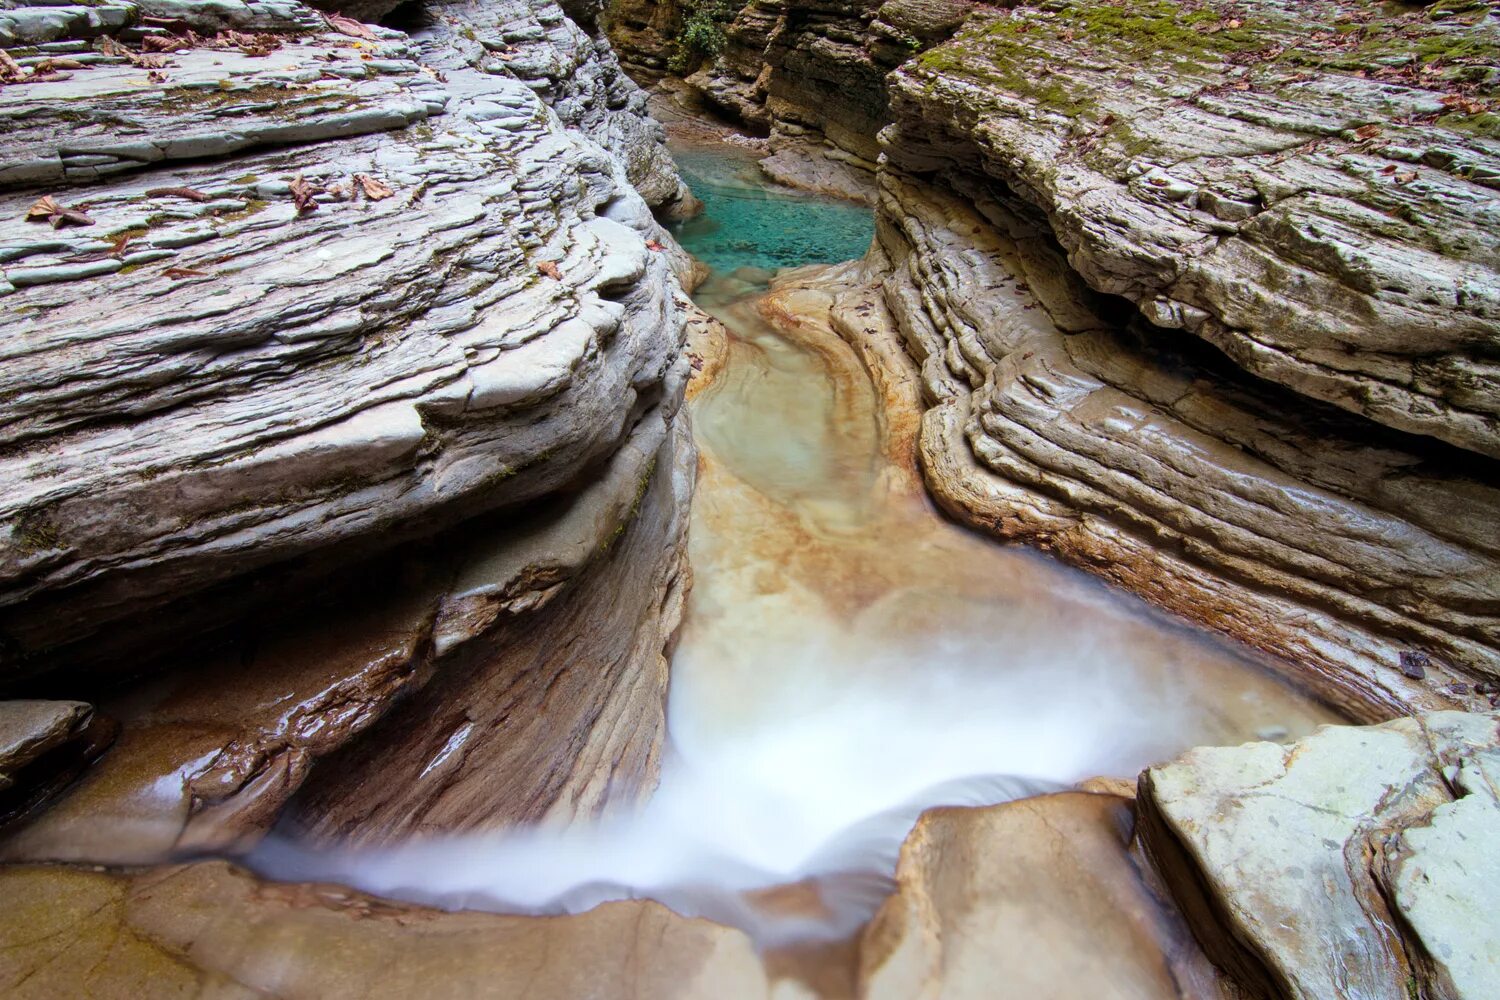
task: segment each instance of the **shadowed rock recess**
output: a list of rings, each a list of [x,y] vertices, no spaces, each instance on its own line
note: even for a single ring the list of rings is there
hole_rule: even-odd
[[[896,0],[882,5],[748,3],[727,29],[725,52],[688,78],[710,104],[772,131],[771,174],[817,187],[830,162],[873,168],[878,237],[867,264],[888,313],[854,329],[893,328],[921,369],[928,408],[919,451],[930,490],[952,516],[1006,538],[1039,544],[1172,610],[1276,654],[1349,715],[1371,721],[1418,708],[1488,707],[1500,669],[1500,288],[1500,143],[1495,134],[1500,24],[1486,5],[1388,9],[1353,3],[1059,3],[1005,10]]]

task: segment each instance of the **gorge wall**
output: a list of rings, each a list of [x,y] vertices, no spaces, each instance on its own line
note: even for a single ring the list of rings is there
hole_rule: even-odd
[[[247,849],[274,823],[323,756],[347,753],[293,811],[308,831],[335,831],[356,808],[369,839],[485,814],[493,823],[591,816],[652,789],[663,741],[666,668],[686,579],[683,546],[695,451],[679,414],[685,383],[682,254],[651,213],[673,214],[689,199],[638,88],[622,74],[587,2],[428,3],[396,13],[404,32],[291,3],[152,3],[0,8],[0,112],[8,132],[0,151],[0,307],[7,319],[0,384],[0,689],[45,698],[8,712],[4,762],[8,832],[4,858],[146,864],[182,851]],[[519,755],[496,810],[430,809],[494,759]],[[100,720],[119,731],[114,747],[93,769],[79,766],[107,744]],[[453,711],[425,714],[420,690],[429,684]],[[83,771],[53,809],[35,806]],[[516,662],[519,647],[546,662]]]
[[[1486,6],[1379,11],[1352,2],[1289,6],[1268,0],[1250,5],[1065,3],[1001,10],[942,3],[746,5],[727,29],[725,52],[687,79],[708,104],[772,132],[771,174],[827,189],[828,162],[874,186],[879,232],[867,264],[888,314],[847,324],[857,337],[890,327],[920,365],[928,405],[919,452],[930,491],[953,516],[1002,537],[1041,545],[1176,612],[1276,654],[1347,714],[1370,721],[1417,709],[1491,705],[1500,672],[1500,469],[1496,464],[1500,306],[1496,243],[1500,154],[1494,132],[1500,29]],[[652,57],[627,39],[626,61]]]

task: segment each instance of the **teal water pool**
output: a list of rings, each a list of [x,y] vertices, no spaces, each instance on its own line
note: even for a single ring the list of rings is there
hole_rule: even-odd
[[[716,272],[726,274],[742,267],[773,270],[810,264],[842,262],[864,256],[874,235],[874,216],[870,207],[773,185],[763,174],[752,152],[727,144],[710,149],[674,149],[680,173],[705,205],[705,211],[694,219],[674,225],[673,233],[682,245]]]

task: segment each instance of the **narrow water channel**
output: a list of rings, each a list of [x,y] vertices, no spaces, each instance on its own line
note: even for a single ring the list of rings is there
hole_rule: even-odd
[[[695,301],[724,325],[723,365],[689,406],[702,460],[689,537],[694,586],[671,677],[668,752],[659,789],[643,812],[586,829],[472,837],[336,858],[286,854],[261,859],[284,876],[340,879],[374,891],[454,905],[541,912],[578,911],[606,899],[643,896],[746,928],[765,946],[847,936],[868,919],[889,884],[899,844],[923,807],[942,804],[982,804],[1057,789],[1094,776],[1133,777],[1141,767],[1195,745],[1296,738],[1333,717],[1232,648],[1164,620],[1145,605],[1039,556],[997,545],[942,520],[910,475],[893,466],[882,432],[881,399],[850,347],[817,325],[769,321],[765,299],[774,269],[859,257],[873,234],[869,209],[774,188],[761,179],[749,152],[721,146],[677,151],[685,174],[708,210],[679,230],[680,241],[714,270]]]

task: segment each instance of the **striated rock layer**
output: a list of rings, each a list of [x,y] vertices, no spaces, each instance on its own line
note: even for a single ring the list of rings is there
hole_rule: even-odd
[[[951,35],[975,5],[969,0],[893,0],[883,3],[830,0],[809,4],[791,4],[775,0],[754,0],[742,5],[725,31],[724,50],[687,78],[709,108],[771,138],[771,154],[761,165],[773,178],[802,187],[863,201],[871,201],[879,147],[875,136],[890,119],[884,77],[911,55]],[[647,76],[658,76],[675,50],[675,33],[681,29],[682,13],[677,4],[634,1],[618,6],[608,30],[626,63]]]
[[[664,733],[665,665],[686,580],[682,551],[695,452],[678,412],[685,388],[683,255],[654,220],[686,197],[640,92],[619,70],[588,3],[515,2],[430,4],[411,34],[324,16],[300,5],[157,3],[125,8],[124,30],[23,7],[6,12],[36,45],[11,49],[25,80],[0,86],[14,139],[0,154],[5,319],[0,464],[0,686],[87,695],[121,726],[117,746],[44,811],[29,811],[0,844],[4,860],[147,864],[188,852],[247,850],[265,833],[311,774],[321,779],[296,816],[320,832],[342,832],[358,809],[368,838],[425,829],[582,817],[636,801],[654,786]],[[509,779],[463,799],[479,770],[504,765]],[[316,763],[358,739],[360,746],[319,772]],[[150,666],[154,676],[104,690]]]
[[[681,190],[639,93],[596,40],[549,2],[451,5],[414,39],[376,27],[341,34],[302,6],[130,6],[135,13],[172,15],[176,31],[276,27],[284,32],[244,46],[176,35],[183,49],[147,58],[87,40],[50,42],[46,53],[75,53],[78,67],[0,89],[0,113],[11,122],[0,169],[5,337],[0,375],[0,677],[10,683],[62,664],[115,660],[177,632],[237,613],[249,591],[239,580],[256,570],[267,594],[302,574],[488,510],[531,502],[573,483],[615,452],[646,413],[662,404],[682,333],[669,254],[648,251],[645,240],[662,235],[631,183],[632,174],[665,207]],[[91,225],[56,228],[22,220],[44,192],[64,206],[86,205]]]
[[[1185,202],[1159,173],[1179,160],[1227,173],[1257,168],[1235,152],[1257,127],[1211,129],[1207,116],[1244,90],[1195,91],[1166,105],[1175,122],[1140,135],[1221,137],[1191,157],[1146,138],[1126,152],[1110,127],[1059,111],[1000,71],[1017,53],[986,48],[991,37],[1013,40],[1046,67],[1086,65],[1028,48],[1032,34],[1066,36],[1073,10],[1025,32],[1029,11],[1006,17],[976,15],[955,39],[910,63],[891,79],[894,124],[884,135],[879,241],[887,265],[886,298],[910,351],[921,360],[932,409],[925,423],[921,452],[930,487],[951,513],[1010,538],[1039,542],[1173,609],[1280,655],[1304,670],[1322,693],[1359,718],[1377,718],[1414,708],[1487,703],[1500,670],[1500,487],[1492,460],[1405,433],[1420,429],[1491,454],[1494,436],[1461,419],[1414,424],[1372,404],[1353,417],[1320,401],[1298,377],[1278,386],[1245,376],[1237,353],[1222,355],[1159,325],[1176,312],[1137,296],[1138,316],[1097,292],[1131,294],[1127,267],[1155,257],[1164,270],[1198,271],[1180,287],[1219,287],[1249,309],[1289,302],[1259,270],[1214,256],[1237,245],[1305,275],[1310,298],[1296,310],[1258,315],[1285,335],[1339,348],[1352,364],[1374,363],[1377,339],[1461,369],[1499,342],[1489,299],[1500,285],[1484,222],[1498,197],[1473,171],[1433,169],[1429,186],[1391,196],[1418,199],[1437,228],[1462,243],[1441,267],[1415,233],[1383,233],[1370,203],[1327,181],[1332,161],[1379,176],[1380,163],[1354,134],[1281,151],[1280,176],[1305,164],[1308,194],[1270,211],[1287,226],[1332,233],[1360,219],[1360,244],[1383,247],[1384,265],[1410,281],[1451,281],[1461,312],[1374,289],[1329,262],[1339,249],[1330,235],[1321,265],[1290,242],[1267,241],[1272,214],[1226,222],[1210,213],[1213,196]],[[1412,126],[1429,142],[1461,145],[1482,158],[1483,142],[1442,121]],[[1156,251],[1146,233],[1169,223],[1215,230],[1202,246],[1183,239]],[[1344,98],[1370,115],[1399,113],[1365,93],[1375,83],[1350,75]],[[1111,102],[1155,94],[1127,76],[1103,91]],[[1432,336],[1457,324],[1475,352]],[[1113,170],[1119,186],[1105,191],[1085,173]],[[1089,134],[1045,145],[1039,137],[1087,127]],[[1095,61],[1108,60],[1115,35],[1105,32]],[[1029,180],[1043,175],[1076,186],[1046,188]],[[1337,90],[1345,77],[1322,73],[1322,87]]]

